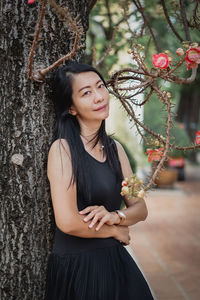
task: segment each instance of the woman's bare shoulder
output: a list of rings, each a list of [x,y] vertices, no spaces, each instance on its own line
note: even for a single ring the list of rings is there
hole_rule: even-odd
[[[66,139],[58,139],[54,141],[51,145],[49,150],[49,154],[54,154],[58,152],[59,151],[64,151],[68,153],[68,154],[70,153],[69,146],[69,145]]]
[[[49,150],[48,156],[47,173],[48,178],[49,178],[53,175],[59,175],[62,169],[62,175],[63,173],[63,169],[66,169],[67,167],[68,171],[70,166],[71,168],[71,159],[69,146],[67,140],[63,139],[56,139],[52,144]]]
[[[117,146],[118,154],[122,169],[122,174],[123,172],[124,177],[130,177],[130,176],[132,173],[132,171],[128,157],[123,147],[119,142],[115,140],[116,146]]]
[[[118,141],[114,139],[114,141],[116,145],[118,152],[119,158],[123,158],[125,154],[126,157],[125,149],[124,151],[124,149],[120,142],[118,142]]]

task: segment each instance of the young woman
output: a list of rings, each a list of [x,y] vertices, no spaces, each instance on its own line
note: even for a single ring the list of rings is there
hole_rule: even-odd
[[[128,245],[130,240],[129,231],[129,226],[147,218],[147,210],[144,200],[133,199],[129,200],[125,197],[126,209],[120,210],[122,199],[120,192],[122,179],[133,174],[127,157],[121,145],[106,134],[105,129],[105,120],[109,114],[109,94],[104,80],[99,72],[89,65],[74,63],[61,68],[55,73],[53,88],[53,94],[57,120],[54,139],[50,148],[48,158],[48,168],[47,173],[50,184],[56,227],[54,247],[49,257],[45,300],[148,300],[153,298],[146,281],[132,258],[123,245]]]

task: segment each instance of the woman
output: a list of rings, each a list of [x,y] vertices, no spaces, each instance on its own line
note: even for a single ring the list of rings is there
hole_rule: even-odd
[[[121,182],[124,177],[129,177],[132,173],[128,159],[121,145],[108,136],[105,131],[105,121],[109,113],[109,94],[104,80],[97,70],[88,65],[75,63],[59,69],[55,74],[53,88],[53,93],[57,119],[55,137],[49,151],[47,173],[50,184],[56,227],[55,240],[53,250],[49,257],[46,290],[46,300],[128,300],[139,299],[144,300],[153,299],[148,286],[137,266],[123,245],[128,245],[130,240],[128,227],[146,218],[147,210],[144,200],[130,199],[124,198],[127,209],[119,210],[123,198],[120,194]]]

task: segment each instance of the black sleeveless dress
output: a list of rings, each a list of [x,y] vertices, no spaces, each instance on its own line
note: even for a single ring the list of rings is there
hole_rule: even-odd
[[[56,227],[55,239],[52,252],[49,257],[48,264],[45,299],[48,300],[152,300],[153,298],[148,285],[133,259],[122,244],[114,238],[84,238],[68,235],[63,232]],[[121,184],[117,184],[115,175],[109,166],[107,161],[101,162],[92,157],[89,153],[85,151],[86,158],[88,162],[90,172],[92,205],[103,205],[109,211],[113,211],[120,208],[122,198],[120,194]],[[79,211],[88,206],[83,202],[81,193],[77,194],[77,204]]]

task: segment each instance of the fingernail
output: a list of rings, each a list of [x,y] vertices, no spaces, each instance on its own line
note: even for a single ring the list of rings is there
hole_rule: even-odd
[[[91,229],[93,225],[91,224],[89,226]]]
[[[85,221],[87,221],[87,218],[82,219]]]
[[[79,211],[79,213],[82,213],[82,211]]]
[[[100,230],[98,229],[100,228],[96,228],[96,231]]]

